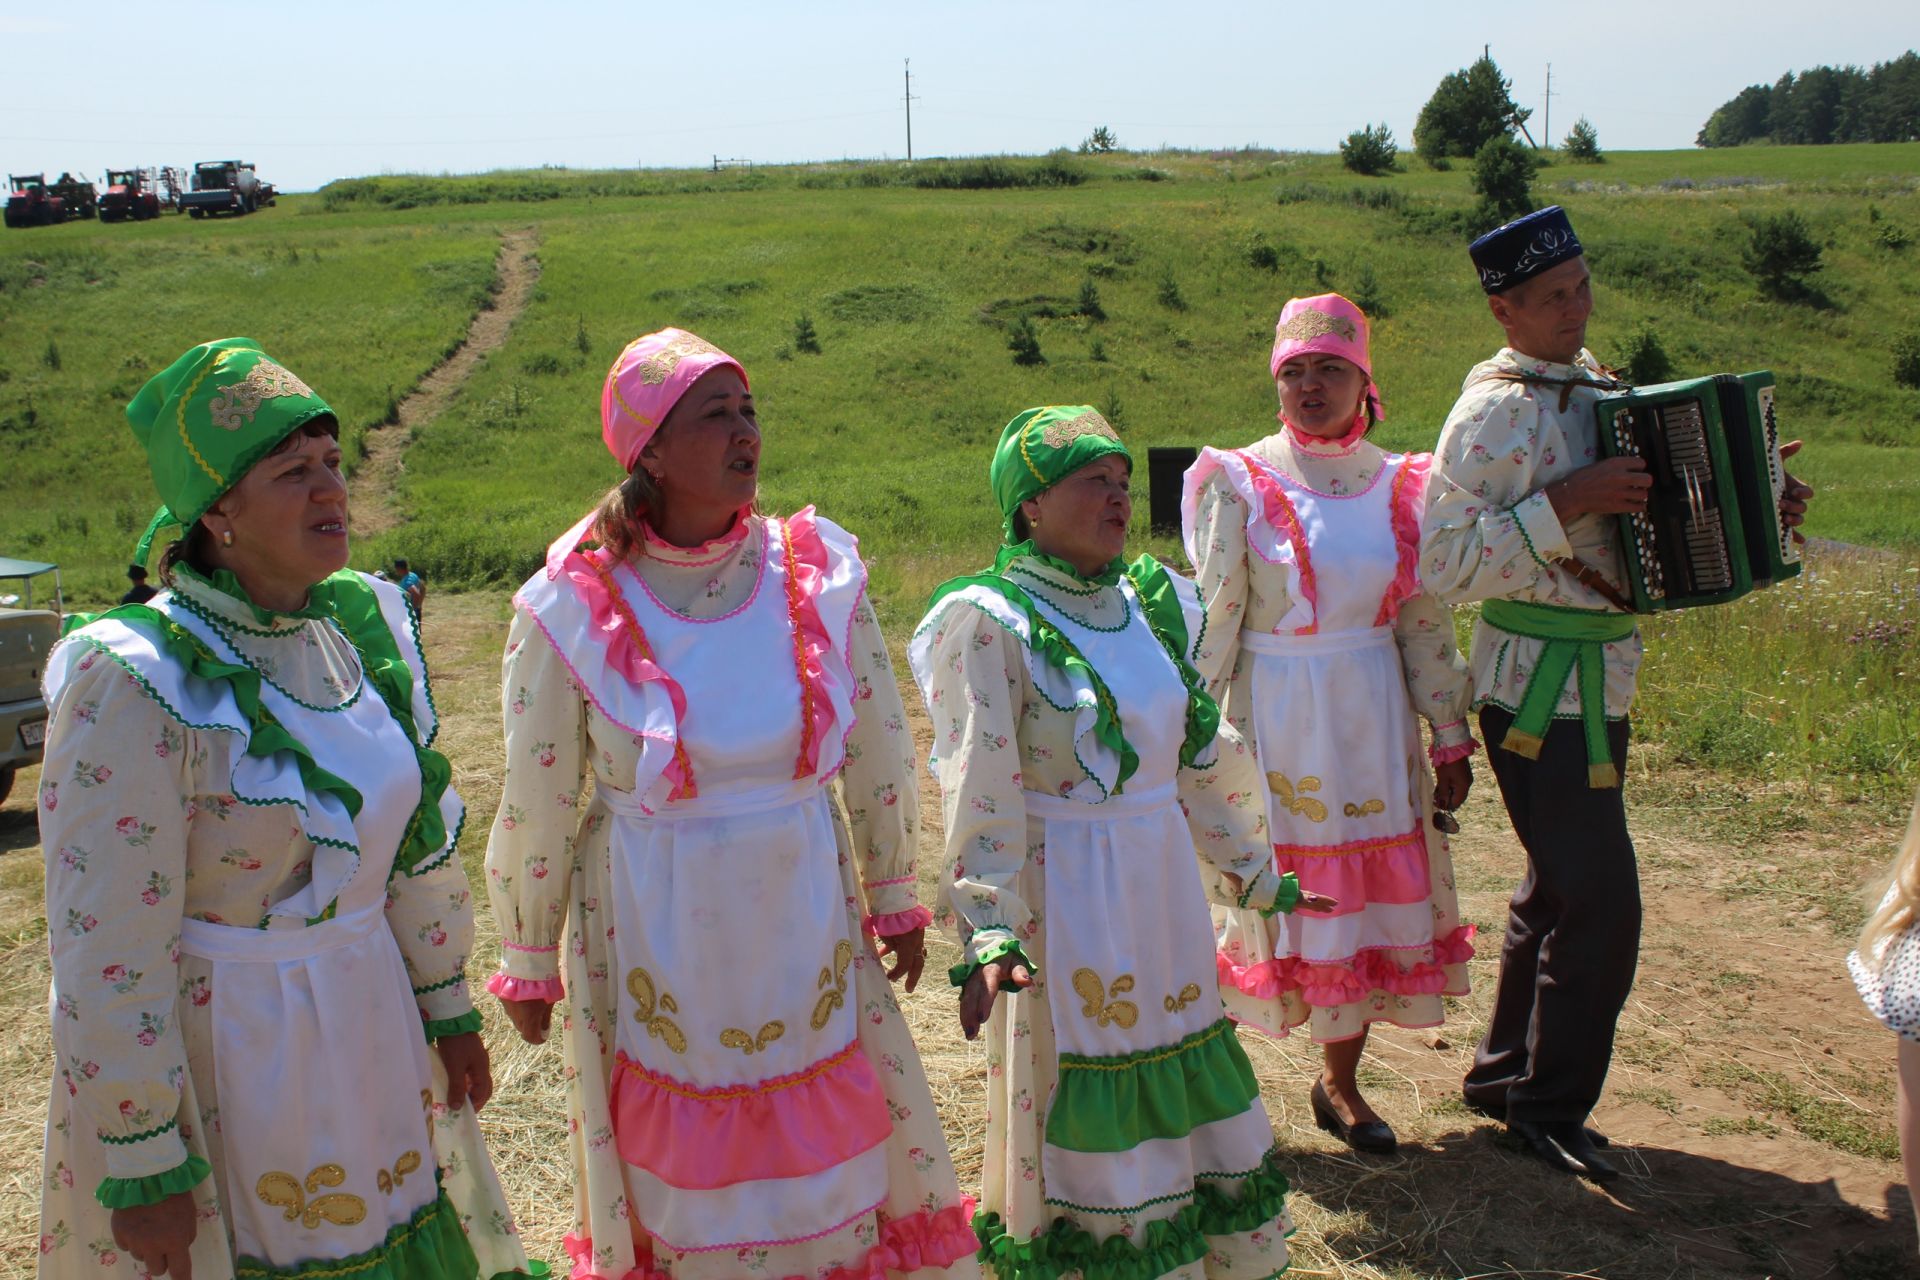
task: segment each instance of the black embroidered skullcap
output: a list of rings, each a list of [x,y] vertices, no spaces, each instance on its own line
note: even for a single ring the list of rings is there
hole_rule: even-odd
[[[1559,206],[1549,206],[1507,223],[1474,240],[1468,248],[1486,294],[1502,293],[1584,252],[1564,210]]]

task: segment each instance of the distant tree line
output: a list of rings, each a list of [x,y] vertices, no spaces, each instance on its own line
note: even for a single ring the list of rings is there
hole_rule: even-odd
[[[1716,147],[1763,141],[1781,144],[1819,144],[1857,142],[1895,142],[1920,140],[1920,54],[1910,50],[1899,57],[1864,70],[1856,66],[1818,66],[1798,74],[1786,73],[1772,85],[1751,85],[1716,110],[1696,136],[1696,146]]]

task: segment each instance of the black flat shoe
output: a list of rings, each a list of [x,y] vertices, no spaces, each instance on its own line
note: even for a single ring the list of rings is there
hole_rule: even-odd
[[[1603,1182],[1619,1176],[1619,1170],[1601,1155],[1592,1139],[1592,1131],[1577,1123],[1568,1122],[1549,1127],[1552,1134],[1562,1147],[1585,1167],[1585,1176],[1594,1181]]]
[[[1366,1154],[1394,1154],[1397,1150],[1397,1137],[1386,1121],[1376,1120],[1354,1124],[1342,1120],[1328,1097],[1322,1084],[1316,1080],[1310,1093],[1310,1104],[1317,1126],[1343,1141],[1354,1151]]]
[[[1505,1123],[1506,1115],[1504,1107],[1481,1102],[1463,1094],[1462,1101],[1467,1110],[1481,1116]],[[1603,1149],[1610,1148],[1612,1144],[1608,1137],[1590,1126],[1582,1126],[1586,1140],[1594,1147]]]
[[[1589,1168],[1571,1153],[1556,1137],[1552,1125],[1521,1120],[1508,1122],[1507,1127],[1510,1133],[1521,1139],[1529,1152],[1549,1168],[1573,1176],[1586,1176]]]

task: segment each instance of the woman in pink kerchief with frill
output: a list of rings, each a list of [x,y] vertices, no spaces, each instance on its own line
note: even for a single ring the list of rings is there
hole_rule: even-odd
[[[1460,923],[1446,832],[1470,785],[1469,684],[1447,609],[1420,589],[1417,560],[1430,454],[1390,454],[1364,438],[1384,412],[1372,375],[1367,318],[1345,297],[1330,294],[1288,301],[1279,318],[1270,366],[1280,401],[1280,430],[1240,450],[1205,449],[1184,479],[1183,540],[1206,603],[1209,624],[1197,664],[1229,721],[1254,743],[1264,771],[1278,872],[1296,872],[1302,888],[1339,900],[1336,911],[1275,917],[1231,910],[1221,916],[1219,965],[1223,996],[1232,1016],[1276,1036],[1304,1023],[1324,1050],[1324,1068],[1310,1095],[1316,1122],[1360,1152],[1391,1153],[1396,1135],[1360,1093],[1355,1074],[1371,1022],[1428,1028],[1443,1022],[1442,995],[1465,995],[1473,928]],[[1431,742],[1423,756],[1416,716],[1430,722]]]
[[[916,795],[912,742],[853,536],[807,508],[783,519],[755,512],[761,438],[744,369],[694,334],[671,328],[636,339],[615,361],[602,390],[603,437],[627,478],[549,549],[546,563],[518,592],[502,671],[507,772],[487,855],[489,890],[503,935],[501,972],[488,983],[525,1039],[540,1044],[562,999],[576,1211],[566,1242],[575,1280],[975,1278],[972,1202],[962,1198],[916,1050],[888,981],[918,982],[930,912],[915,900]]]

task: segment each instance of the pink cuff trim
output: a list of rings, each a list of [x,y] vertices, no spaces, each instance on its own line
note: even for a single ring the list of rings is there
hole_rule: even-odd
[[[1326,918],[1358,913],[1370,903],[1404,904],[1424,901],[1431,892],[1429,861],[1423,830],[1417,825],[1410,832],[1382,839],[1353,841],[1333,846],[1275,845],[1274,869],[1280,874],[1295,873],[1304,889],[1336,898],[1341,905]]]
[[[746,1181],[806,1176],[837,1165],[885,1141],[892,1128],[885,1097],[872,1065],[855,1040],[842,1050],[800,1072],[751,1084],[703,1089],[651,1071],[622,1052],[617,1055],[610,1101],[617,1149],[624,1160],[681,1189],[714,1189]]]
[[[500,944],[503,950],[533,954],[556,953],[559,949],[558,943],[541,946],[526,945],[503,940]]]
[[[1284,534],[1293,554],[1296,579],[1294,594],[1307,605],[1310,621],[1306,626],[1295,628],[1293,634],[1314,634],[1317,630],[1317,583],[1309,552],[1307,536],[1292,502],[1282,486],[1266,466],[1246,451],[1237,451],[1246,466],[1251,482],[1261,501],[1263,517],[1274,528]]]
[[[923,905],[917,905],[910,909],[885,915],[867,916],[863,924],[867,935],[878,937],[890,937],[911,932],[916,929],[924,928],[932,923],[933,915],[930,909]]]
[[[565,998],[563,983],[559,977],[543,979],[526,979],[514,977],[502,972],[493,974],[488,980],[485,988],[489,993],[504,1000],[521,1001],[542,1001],[556,1004]]]
[[[1246,967],[1223,953],[1216,953],[1216,966],[1221,984],[1260,999],[1274,999],[1295,991],[1309,1007],[1330,1008],[1363,1001],[1375,990],[1398,996],[1440,994],[1446,987],[1444,968],[1471,960],[1476,926],[1465,923],[1432,943],[1432,958],[1403,969],[1393,958],[1394,949],[1368,948],[1343,961],[1312,962],[1297,956],[1278,957]]]
[[[969,1195],[959,1203],[937,1211],[922,1210],[909,1216],[888,1221],[881,1226],[878,1241],[862,1257],[821,1277],[792,1275],[783,1280],[886,1280],[889,1272],[908,1273],[925,1269],[944,1269],[975,1253],[980,1245],[970,1224],[978,1202]],[[591,1238],[568,1233],[562,1244],[573,1262],[570,1280],[616,1280],[611,1274],[594,1268]],[[671,1280],[667,1273],[654,1265],[651,1239],[640,1245],[636,1264],[617,1280]]]
[[[1449,746],[1433,745],[1429,747],[1428,754],[1432,764],[1439,765],[1469,758],[1480,746],[1474,739],[1469,738],[1465,742]]]
[[[1419,594],[1418,562],[1421,534],[1421,522],[1432,459],[1431,453],[1406,455],[1395,476],[1390,497],[1391,522],[1398,553],[1396,573],[1383,598],[1374,622],[1375,626],[1393,625],[1403,602]]]
[[[866,882],[866,888],[870,890],[899,885],[916,883],[917,877],[912,874],[886,879]]]

